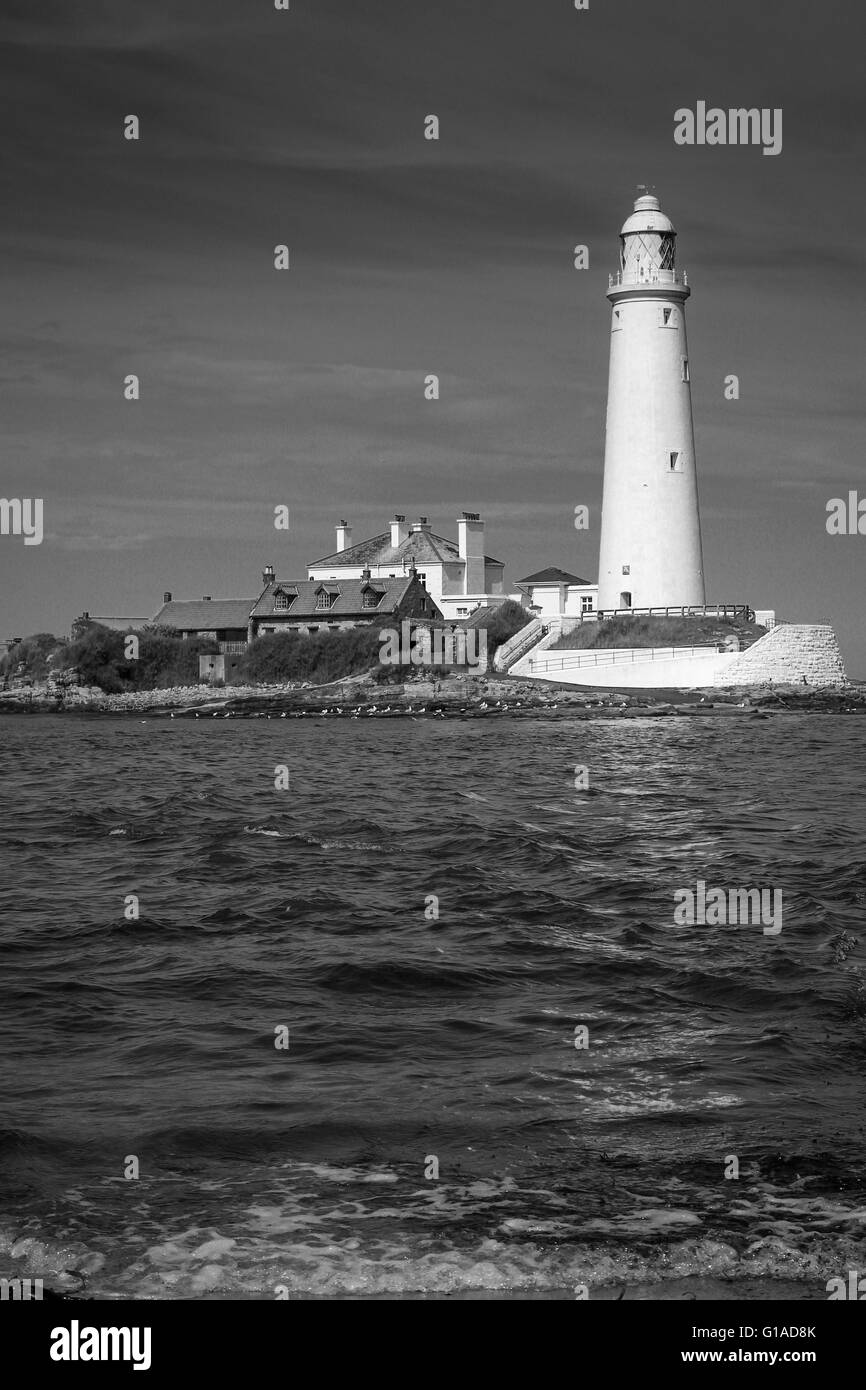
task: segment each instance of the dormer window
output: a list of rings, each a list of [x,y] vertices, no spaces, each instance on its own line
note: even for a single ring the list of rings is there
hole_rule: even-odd
[[[317,592],[315,606],[317,610],[329,609],[334,603],[338,596],[338,590],[330,590],[326,588],[322,588]]]
[[[367,586],[362,593],[362,609],[373,609],[377,608],[383,596],[382,592]]]
[[[290,594],[283,590],[277,590],[274,595],[274,606],[275,610],[288,610],[294,601],[296,595]]]

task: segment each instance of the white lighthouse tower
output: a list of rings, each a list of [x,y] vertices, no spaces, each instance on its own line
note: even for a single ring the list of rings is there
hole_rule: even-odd
[[[608,296],[613,306],[612,318],[599,569],[599,610],[704,605],[705,595],[684,303],[690,294],[686,276],[675,268],[676,231],[655,196],[645,195],[637,198],[633,212],[622,227],[619,274],[610,277]]]

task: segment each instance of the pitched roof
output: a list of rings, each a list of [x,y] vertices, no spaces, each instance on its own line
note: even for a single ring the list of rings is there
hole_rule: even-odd
[[[368,540],[360,542],[340,552],[333,553],[311,563],[308,568],[319,568],[327,565],[351,567],[369,567],[401,563],[405,559],[414,558],[416,564],[431,563],[451,563],[460,561],[459,547],[456,543],[428,531],[411,531],[405,540],[396,548],[391,546],[391,535],[390,530]],[[498,565],[504,563],[485,555],[485,562]]]
[[[217,629],[246,629],[250,613],[255,603],[255,597],[246,599],[173,601],[164,604],[152,620],[154,624],[166,625],[188,631],[205,631]]]
[[[336,618],[350,616],[383,614],[396,612],[413,584],[419,582],[408,575],[394,578],[350,579],[327,580],[276,581],[270,584],[254,604],[251,617],[321,618],[326,615]],[[322,589],[337,596],[328,609],[316,608],[316,595]],[[380,603],[374,608],[363,608],[363,591],[368,589],[381,594]],[[274,599],[279,591],[295,597],[289,608],[276,608]],[[441,616],[435,602],[427,595],[434,615]]]
[[[580,585],[588,585],[592,582],[555,567],[549,567],[518,581],[519,584],[558,584],[562,583]]]

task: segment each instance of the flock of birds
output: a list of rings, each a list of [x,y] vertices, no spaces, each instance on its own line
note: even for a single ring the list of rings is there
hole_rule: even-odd
[[[341,706],[318,709],[305,709],[279,712],[255,711],[247,714],[240,710],[189,711],[170,712],[170,718],[174,718],[177,713],[186,714],[193,713],[195,717],[230,718],[235,715],[246,718],[256,718],[345,717],[356,719],[361,717],[408,716],[416,719],[429,714],[434,718],[446,718],[446,712],[440,708],[429,709],[425,704],[416,708],[399,706],[359,705],[351,708]],[[498,700],[494,703],[485,701],[477,705],[460,706],[454,712],[461,714],[482,712],[503,713],[523,707],[524,701],[509,702]],[[558,707],[558,702],[545,704],[546,709],[555,711]]]

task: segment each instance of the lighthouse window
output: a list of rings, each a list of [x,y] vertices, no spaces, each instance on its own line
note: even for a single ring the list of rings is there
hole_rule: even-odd
[[[669,457],[671,471],[682,471],[681,453],[678,451],[671,451]]]
[[[622,575],[630,575],[630,565],[623,565],[622,570]]]
[[[670,308],[662,308],[660,311],[660,326],[675,328],[677,325],[676,311]]]
[[[682,380],[687,383],[690,381],[689,362],[687,358],[682,358]]]

